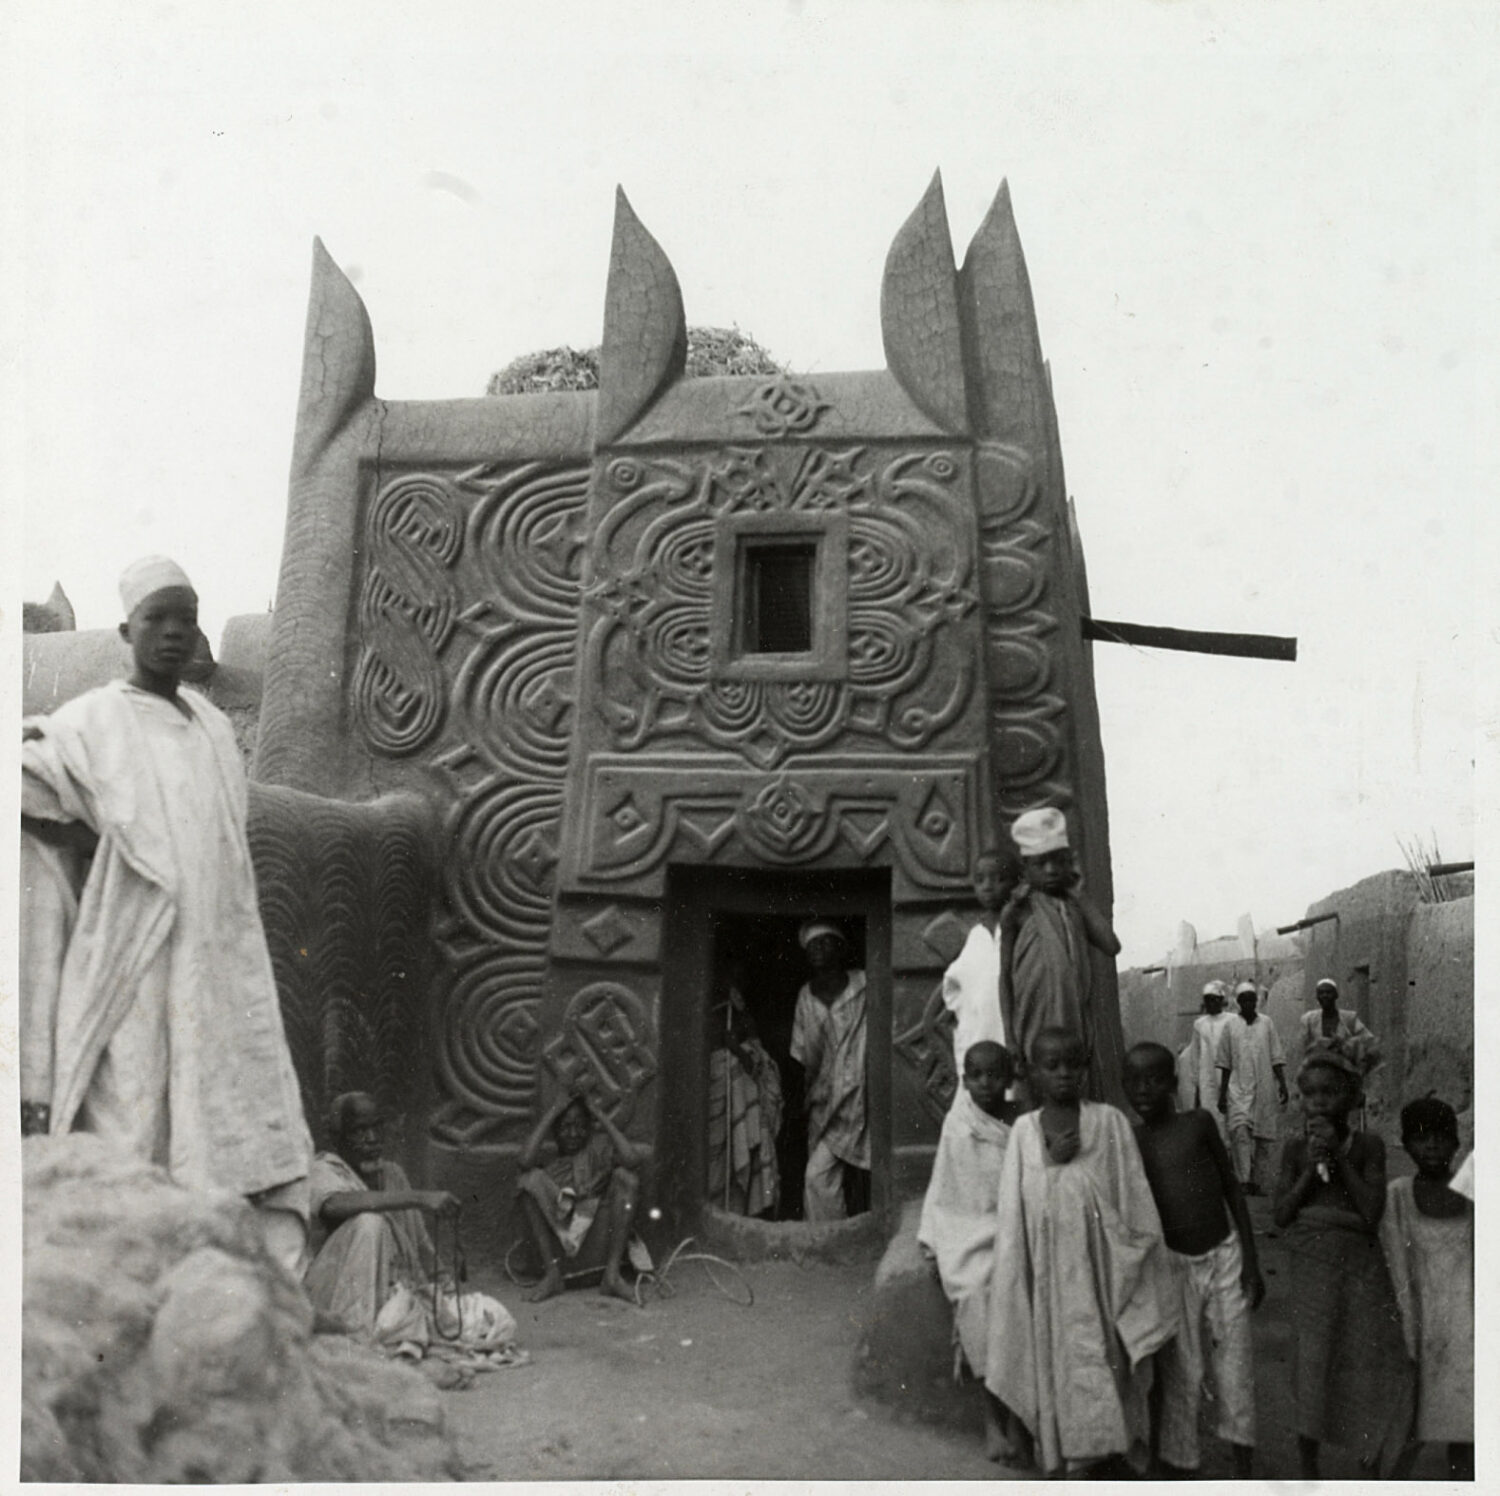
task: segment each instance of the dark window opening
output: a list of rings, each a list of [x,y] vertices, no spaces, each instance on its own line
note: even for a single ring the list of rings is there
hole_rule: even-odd
[[[741,654],[804,654],[812,649],[812,586],[817,543],[780,543],[748,545],[743,554],[741,609]]]

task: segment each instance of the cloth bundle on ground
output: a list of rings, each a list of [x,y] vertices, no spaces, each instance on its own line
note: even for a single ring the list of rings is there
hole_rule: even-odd
[[[989,1295],[994,1261],[1002,1167],[1012,1126],[984,1112],[961,1086],[943,1125],[921,1216],[917,1240],[935,1259],[943,1289],[954,1309],[955,1370],[959,1351],[976,1377],[984,1378],[988,1351]]]

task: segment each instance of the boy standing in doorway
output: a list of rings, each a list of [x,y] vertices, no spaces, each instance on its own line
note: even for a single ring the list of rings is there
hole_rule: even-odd
[[[836,1221],[868,1210],[870,1157],[866,1097],[866,988],[864,971],[849,969],[849,951],[841,931],[829,921],[815,919],[803,924],[798,936],[812,973],[799,991],[789,1053],[805,1072],[808,1137],[808,1160],[804,1180],[804,1216],[810,1222]]]

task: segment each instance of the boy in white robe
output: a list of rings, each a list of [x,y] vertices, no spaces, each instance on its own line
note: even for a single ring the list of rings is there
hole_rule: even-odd
[[[969,931],[964,946],[945,971],[941,999],[954,1020],[954,1071],[958,1081],[952,1106],[960,1105],[964,1059],[971,1046],[983,1041],[1006,1045],[1002,991],[1009,954],[1006,930],[1000,916],[1021,876],[1019,863],[1014,855],[991,849],[980,853],[973,865],[972,882],[981,917]]]
[[[22,816],[31,881],[23,891],[22,925],[35,925],[22,972],[23,1129],[35,1132],[93,1131],[109,1137],[133,1155],[166,1166],[177,1183],[196,1189],[221,1188],[249,1197],[259,1207],[272,1254],[298,1275],[305,1261],[310,1144],[260,917],[246,833],[247,791],[239,753],[228,719],[197,692],[177,688],[197,642],[197,597],[180,566],[152,556],[126,569],[119,586],[127,617],[119,630],[133,650],[134,671],[22,725]]]
[[[1013,1064],[1007,1051],[994,1041],[982,1040],[968,1048],[963,1061],[961,1088],[943,1124],[922,1211],[918,1241],[934,1257],[943,1289],[954,1309],[955,1374],[983,1380],[988,1349],[989,1291],[994,1259],[1000,1176],[1015,1110],[1005,1097],[1013,1077]],[[1015,1462],[1018,1442],[1012,1437],[1010,1414],[986,1388],[984,1392],[986,1454],[992,1461]]]
[[[1129,1121],[1116,1107],[1081,1100],[1089,1058],[1078,1034],[1048,1027],[1034,1041],[1031,1072],[1042,1105],[1016,1119],[1001,1174],[986,1361],[986,1386],[1025,1426],[1036,1465],[1047,1475],[1127,1464],[1139,1474],[1149,1460],[1148,1361],[1175,1333],[1161,1225]]]

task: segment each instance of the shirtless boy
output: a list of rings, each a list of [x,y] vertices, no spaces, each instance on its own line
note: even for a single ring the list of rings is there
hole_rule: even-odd
[[[1172,1472],[1192,1473],[1199,1467],[1198,1416],[1207,1373],[1212,1377],[1217,1409],[1217,1431],[1232,1447],[1236,1479],[1250,1479],[1254,1437],[1253,1374],[1249,1314],[1264,1296],[1248,1208],[1214,1120],[1206,1110],[1175,1111],[1176,1077],[1174,1058],[1161,1044],[1141,1043],[1127,1051],[1123,1087],[1140,1120],[1136,1135],[1150,1188],[1160,1215],[1180,1313],[1179,1334],[1157,1356],[1160,1387],[1156,1443],[1159,1460]]]

